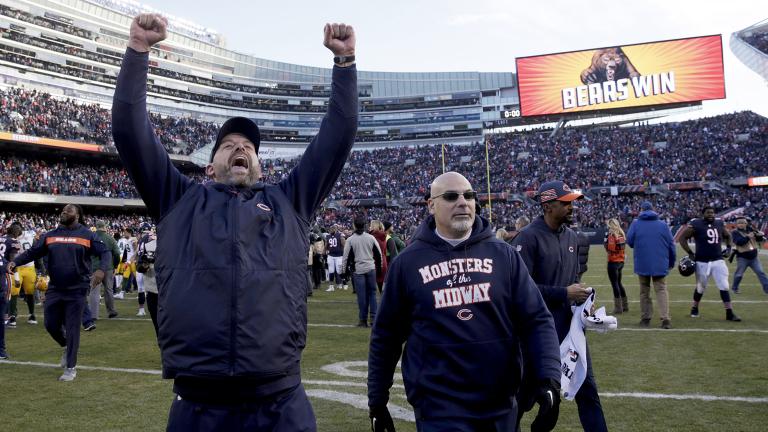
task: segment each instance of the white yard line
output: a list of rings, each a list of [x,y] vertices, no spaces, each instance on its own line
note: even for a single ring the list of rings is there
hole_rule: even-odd
[[[724,332],[739,333],[768,333],[768,330],[756,329],[723,329],[714,328],[710,329],[700,328],[673,329],[637,328],[623,328],[621,327],[617,330],[628,331],[649,331],[672,332],[683,332],[714,333]],[[357,326],[352,324],[309,323],[307,327],[328,328],[357,328]],[[151,323],[152,321],[148,318],[113,318],[111,319],[104,319],[104,321],[118,321]],[[742,303],[768,303],[760,301],[745,301]],[[722,303],[718,301],[712,301],[712,303]],[[371,331],[369,326],[366,330]],[[25,315],[19,315],[20,318]],[[688,302],[686,301],[677,301],[680,302]],[[669,301],[671,303],[676,301]],[[706,301],[702,301],[704,304]]]
[[[768,403],[768,397],[723,396],[699,394],[674,394],[631,392],[609,392],[601,391],[600,396],[605,397],[655,399],[714,401],[742,402],[751,403]],[[91,366],[77,365],[78,370],[85,370],[152,375],[161,375],[161,370]],[[303,380],[303,385],[314,386],[332,386],[365,389],[367,384],[358,382],[327,380]],[[59,364],[52,363],[32,362],[8,360],[0,360],[0,365],[13,365],[52,368],[60,368]],[[335,391],[309,390],[309,395],[331,395],[330,399],[346,402],[346,397]],[[394,384],[394,388],[403,389],[402,385]],[[367,409],[367,404],[361,405],[361,409]],[[366,398],[365,394],[358,397]]]
[[[156,375],[161,375],[161,371],[159,370],[136,369],[130,368],[117,368],[109,367],[89,366],[77,365],[77,369],[82,370],[90,370],[111,372],[130,373]],[[11,360],[0,360],[0,365],[7,364],[52,368],[61,368],[61,364],[53,364],[38,362],[19,361]]]
[[[621,328],[621,327],[616,330],[625,331],[631,331],[644,332],[648,331],[669,332],[706,333],[761,333],[768,334],[768,330],[752,329],[712,329],[690,328],[681,328],[683,329],[675,328],[670,329],[652,328]]]

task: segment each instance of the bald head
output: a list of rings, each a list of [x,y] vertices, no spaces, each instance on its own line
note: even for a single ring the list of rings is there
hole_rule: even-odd
[[[470,234],[475,217],[475,207],[476,203],[470,182],[461,174],[454,172],[447,172],[437,177],[431,184],[431,193],[428,201],[429,211],[435,218],[436,227],[441,236],[448,238],[461,239]]]
[[[457,191],[461,192],[467,190],[471,190],[471,184],[464,176],[456,172],[446,172],[437,177],[431,184],[431,197],[434,197],[448,191]]]

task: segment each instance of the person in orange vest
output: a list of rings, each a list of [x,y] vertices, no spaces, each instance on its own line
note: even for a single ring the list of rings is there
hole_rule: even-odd
[[[622,270],[624,266],[625,258],[625,250],[626,236],[617,219],[612,218],[607,221],[607,228],[604,243],[607,253],[608,262],[607,267],[608,276],[612,287],[614,299],[614,314],[620,314],[628,311],[628,301],[626,291],[622,283]]]

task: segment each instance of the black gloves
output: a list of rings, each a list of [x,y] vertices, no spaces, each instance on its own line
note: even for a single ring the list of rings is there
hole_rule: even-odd
[[[722,254],[723,258],[729,258],[732,252],[732,248],[729,246],[722,250]]]
[[[382,406],[374,406],[369,408],[369,416],[371,420],[371,428],[372,432],[395,432],[393,420],[385,404]]]
[[[554,429],[558,419],[559,414],[560,394],[560,387],[559,382],[552,380],[541,381],[537,394],[536,399],[539,405],[539,411],[531,426],[531,432],[548,432]]]

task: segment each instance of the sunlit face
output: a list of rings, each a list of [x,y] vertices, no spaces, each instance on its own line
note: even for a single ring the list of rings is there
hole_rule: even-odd
[[[206,174],[217,182],[227,184],[233,186],[253,186],[261,177],[261,171],[258,156],[255,145],[247,138],[243,135],[238,133],[233,133],[225,136],[222,140],[214,156],[213,160],[206,168]]]
[[[703,218],[706,222],[710,223],[714,222],[715,218],[715,210],[710,208],[705,210],[703,214]]]
[[[78,213],[76,207],[70,205],[66,205],[63,209],[60,215],[60,219],[59,220],[62,225],[71,225],[78,221]]]
[[[475,209],[476,199],[467,199],[463,196],[463,192],[472,191],[471,184],[462,175],[456,174],[454,175],[443,175],[432,184],[431,197],[428,202],[430,214],[435,215],[436,226],[441,234],[455,238],[461,238],[471,231],[475,216]],[[458,198],[452,202],[445,197],[446,192],[458,192]]]

